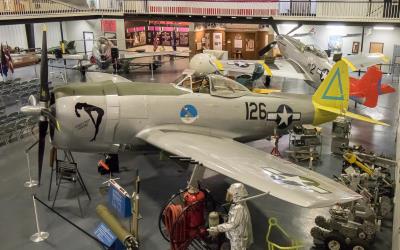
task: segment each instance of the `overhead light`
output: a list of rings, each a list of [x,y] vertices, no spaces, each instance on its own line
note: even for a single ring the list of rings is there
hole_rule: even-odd
[[[217,16],[218,19],[222,18],[220,17],[222,16]]]
[[[270,18],[266,17],[262,17],[261,19],[262,19],[266,20]]]
[[[394,27],[390,26],[374,26],[373,29],[376,30],[394,30]]]
[[[252,19],[252,17],[246,17],[246,19]]]
[[[231,17],[232,19],[236,19],[236,17],[234,16]]]

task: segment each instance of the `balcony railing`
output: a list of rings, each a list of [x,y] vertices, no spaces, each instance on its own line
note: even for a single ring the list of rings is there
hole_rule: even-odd
[[[299,20],[345,21],[366,22],[400,22],[400,4],[381,0],[353,0],[349,1],[329,0],[313,0],[309,1],[287,0],[283,1],[273,0],[254,0],[250,1],[236,0],[188,0],[184,1],[166,0],[89,0],[87,7],[69,5],[68,1],[54,0],[0,0],[0,19],[15,18],[24,19],[31,16],[38,17],[44,17],[58,15],[62,15],[66,16],[71,15],[120,15],[122,16],[126,14],[173,15],[208,16],[219,16],[256,17],[261,18],[270,17],[281,20],[290,20],[294,19]]]

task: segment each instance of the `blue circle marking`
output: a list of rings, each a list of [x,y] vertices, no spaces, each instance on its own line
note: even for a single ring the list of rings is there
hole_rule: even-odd
[[[192,105],[188,104],[182,108],[180,112],[180,116],[181,120],[185,123],[191,123],[195,121],[198,117],[198,112],[196,108]]]

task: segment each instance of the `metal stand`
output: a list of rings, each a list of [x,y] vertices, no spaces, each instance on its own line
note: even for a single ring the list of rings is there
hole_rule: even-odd
[[[49,237],[49,233],[40,230],[39,222],[38,218],[37,209],[35,198],[35,197],[33,194],[32,197],[34,208],[35,219],[36,225],[37,233],[33,234],[30,238],[31,241],[36,243],[39,242],[46,240]]]
[[[152,64],[151,62],[151,76],[150,80],[152,81],[156,80],[154,78],[153,67],[154,69],[154,60]]]
[[[33,181],[31,175],[30,160],[29,153],[32,148],[39,142],[37,141],[34,143],[29,147],[25,150],[25,154],[27,159],[28,173],[29,177],[29,181],[27,181],[24,183],[24,187],[30,188],[38,185],[38,181],[34,180]]]
[[[152,58],[151,69],[151,76],[150,80],[152,81],[156,80],[154,78],[154,71],[153,73],[154,69],[154,52],[153,54],[153,58],[152,56],[153,60]]]

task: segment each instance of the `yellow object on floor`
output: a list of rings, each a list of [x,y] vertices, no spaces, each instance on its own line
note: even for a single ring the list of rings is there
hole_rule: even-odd
[[[277,219],[272,217],[268,221],[269,225],[268,230],[266,237],[267,247],[268,250],[297,250],[304,249],[303,244],[299,241],[292,239],[283,228],[279,225],[278,224]],[[281,239],[276,239],[279,237]]]

